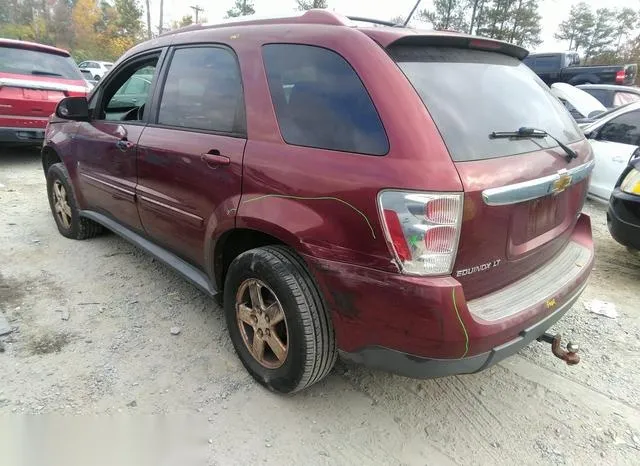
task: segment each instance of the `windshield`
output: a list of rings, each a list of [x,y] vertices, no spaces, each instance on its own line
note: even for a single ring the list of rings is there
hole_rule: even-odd
[[[113,64],[104,64],[104,67],[108,70],[110,70],[113,66]]]
[[[19,48],[7,47],[0,47],[0,72],[33,76],[40,76],[78,80],[82,80],[83,78],[77,66],[71,57],[38,51]]]
[[[496,131],[514,131],[523,126],[537,128],[545,131],[567,144],[580,140],[583,136],[575,122],[561,103],[550,93],[549,89],[527,66],[515,58],[494,52],[440,47],[397,46],[388,51],[416,89],[435,122],[454,161],[471,161],[512,155],[554,147],[558,144],[550,138],[540,139],[489,139],[489,133]]]

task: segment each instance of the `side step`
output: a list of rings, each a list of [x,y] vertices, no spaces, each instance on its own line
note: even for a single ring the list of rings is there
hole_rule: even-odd
[[[93,211],[81,211],[80,215],[96,222],[102,225],[170,267],[203,291],[212,296],[216,296],[218,292],[205,273],[175,255],[104,215]]]

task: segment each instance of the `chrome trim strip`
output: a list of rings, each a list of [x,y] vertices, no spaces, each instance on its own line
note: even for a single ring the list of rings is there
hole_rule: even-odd
[[[595,165],[595,159],[584,164],[568,170],[562,170],[555,174],[528,181],[495,188],[490,188],[483,191],[482,196],[485,204],[492,206],[499,206],[520,203],[547,196],[553,193],[554,183],[558,181],[563,176],[568,175],[572,178],[565,189],[576,184],[585,179],[590,175]]]
[[[25,79],[26,80],[11,78],[0,78],[0,86],[4,86],[42,90],[44,90],[78,92],[88,92],[88,87],[61,83],[42,81],[31,80]]]
[[[87,183],[97,188],[107,192],[115,196],[119,195],[124,196],[126,200],[132,203],[135,203],[135,192],[131,191],[127,189],[108,182],[96,177],[89,175],[85,173],[80,173],[80,177],[84,179]]]
[[[202,228],[204,223],[204,219],[198,216],[185,211],[176,207],[171,206],[156,200],[144,195],[138,195],[139,201],[152,205],[149,207],[153,210],[162,214],[171,216],[170,213],[177,214],[183,217],[189,223],[199,228]]]

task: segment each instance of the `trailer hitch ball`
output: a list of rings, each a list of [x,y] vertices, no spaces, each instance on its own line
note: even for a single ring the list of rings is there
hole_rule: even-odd
[[[579,346],[573,342],[569,342],[567,345],[566,350],[562,348],[561,341],[562,336],[560,334],[554,335],[547,333],[545,333],[536,340],[551,344],[553,355],[566,362],[567,365],[575,365],[580,362],[580,358],[578,354]]]

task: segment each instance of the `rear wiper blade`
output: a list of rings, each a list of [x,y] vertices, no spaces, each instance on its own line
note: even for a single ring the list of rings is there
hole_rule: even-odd
[[[52,76],[57,76],[61,77],[62,75],[58,73],[46,71],[44,70],[32,70],[31,73],[33,75]]]
[[[569,163],[574,159],[578,157],[577,153],[558,139],[544,130],[527,127],[520,127],[517,131],[501,132],[493,132],[489,134],[489,139],[518,138],[542,138],[549,137],[552,139],[565,151],[566,155],[565,160]]]

